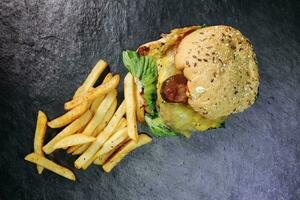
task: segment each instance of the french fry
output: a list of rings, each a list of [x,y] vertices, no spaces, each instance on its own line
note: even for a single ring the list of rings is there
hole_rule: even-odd
[[[75,150],[76,151],[81,145],[74,145],[76,146],[69,147],[66,152],[69,154],[75,155],[77,154],[73,154]]]
[[[128,130],[126,127],[121,129],[112,135],[103,145],[100,149],[94,156],[94,160],[100,156],[105,154],[116,148],[116,147],[128,138]]]
[[[51,140],[43,147],[43,151],[47,154],[53,153],[52,152],[55,150],[53,145],[63,138],[67,136],[71,135],[75,133],[87,124],[92,117],[92,115],[91,111],[87,110],[84,114],[70,124],[66,127]]]
[[[119,144],[113,149],[109,152],[102,155],[98,157],[94,160],[93,164],[98,165],[103,165],[113,154],[119,150],[119,148],[129,141],[131,140],[128,136],[127,139],[123,141]]]
[[[98,165],[102,165],[117,151],[120,147],[121,146],[125,144],[127,142],[128,142],[129,139],[126,140],[120,144],[115,148],[109,152],[98,157],[94,160],[93,164]],[[84,170],[84,165],[83,168]]]
[[[93,132],[92,135],[94,137],[96,137],[98,133],[102,131],[103,129],[107,124],[113,115],[116,109],[117,103],[117,101],[115,100],[107,111],[103,119]],[[76,145],[69,148],[68,147],[67,153],[72,153],[72,155],[79,155],[83,153],[89,146],[91,144],[84,144],[82,145]],[[84,129],[80,132],[82,133],[84,130]]]
[[[79,105],[73,109],[69,111],[63,115],[54,119],[49,122],[48,121],[48,126],[52,128],[59,128],[64,126],[70,123],[76,119],[84,113],[89,107],[89,101],[85,100]]]
[[[95,113],[97,109],[103,100],[105,96],[106,95],[99,95],[93,102],[90,109],[91,109],[92,112]],[[111,79],[112,78],[112,74],[110,73],[108,73],[105,78],[104,77],[103,83],[105,83]]]
[[[107,125],[111,119],[115,112],[117,107],[117,101],[118,100],[114,101],[109,109],[106,114],[103,120],[97,127],[93,133],[92,136],[96,137]]]
[[[95,83],[101,74],[108,65],[107,64],[104,60],[99,60],[94,67],[90,73],[87,77],[83,84],[78,88],[74,95],[74,97],[80,96],[82,94],[88,91],[88,89],[92,87]]]
[[[84,92],[82,92],[83,88],[82,85],[80,85],[75,92],[73,96],[73,98],[75,98],[79,96]]]
[[[85,128],[87,124],[85,125],[75,132],[78,133],[82,133]],[[89,110],[87,111],[85,112],[92,112]],[[93,116],[93,115],[94,114],[90,115]]]
[[[67,153],[69,153],[69,154],[74,152],[75,150],[81,146],[83,145],[74,145],[76,146],[72,146],[68,148],[67,149]],[[77,133],[81,134],[84,130],[86,128],[86,124],[84,127],[77,131]],[[83,144],[86,145],[90,145],[88,144]],[[94,112],[92,115],[93,117]]]
[[[103,165],[114,153],[118,151],[120,147],[121,147],[126,143],[131,140],[129,137],[128,138],[115,147],[114,149],[107,153],[98,157],[98,158],[94,160],[94,164]]]
[[[101,149],[95,154],[94,159],[95,157],[94,162],[94,164],[98,165],[102,165],[120,146],[129,140],[128,136],[127,139],[122,142],[116,146],[109,152],[99,156],[97,155],[98,153]],[[118,131],[126,127],[127,126],[127,122],[126,118],[122,118],[118,125],[116,130]],[[84,165],[83,168],[84,170]]]
[[[97,153],[87,162],[82,166],[82,169],[87,169],[92,162],[98,159],[100,160],[102,156],[103,156],[111,151],[115,151],[121,146],[119,145],[126,143],[124,142],[129,140],[129,139],[127,131],[125,133],[124,130],[128,129],[124,127],[128,126],[127,125],[127,120],[124,118],[122,118],[119,123],[116,129],[115,128],[115,133],[106,141]],[[103,150],[101,149],[104,148]]]
[[[151,142],[152,140],[148,135],[144,134],[140,134],[138,137],[138,141],[136,142],[132,140],[128,142],[124,145],[103,165],[103,170],[108,173],[122,160],[125,156],[135,149],[141,146]]]
[[[138,137],[137,125],[136,118],[136,100],[135,91],[134,80],[133,76],[129,73],[128,73],[125,78],[124,81],[124,93],[126,109],[126,116],[128,123],[128,131],[129,137],[135,141],[137,141]]]
[[[82,95],[75,98],[70,101],[66,102],[64,106],[65,109],[68,110],[75,107],[85,100],[92,101],[98,97],[100,95],[104,95],[111,91],[111,90],[116,88],[119,82],[120,78],[120,76],[118,75],[116,75],[112,77],[112,79],[107,82],[100,85],[88,91]]]
[[[73,146],[70,150],[70,151],[72,154],[73,155],[79,155],[83,153],[91,144],[89,143],[87,144]]]
[[[75,181],[76,179],[76,178],[73,172],[66,168],[61,166],[50,160],[36,153],[30,153],[32,154],[28,154],[25,158],[25,160],[36,164],[45,168],[53,172],[70,180]]]
[[[88,102],[92,102],[92,99],[91,101],[86,98],[83,98],[90,92],[92,92],[96,89],[94,88],[90,88],[88,91],[81,95],[76,97],[71,100],[64,103],[64,109],[67,111],[71,110],[78,106],[79,105],[85,100],[90,101]]]
[[[100,133],[106,126],[114,114],[115,111],[117,106],[117,101],[114,101],[113,103],[107,112],[103,120],[97,127],[93,133],[92,135],[93,137],[97,137],[98,133]],[[79,155],[83,153],[89,146],[91,144],[84,144],[84,145],[72,147],[73,148],[68,151],[72,153],[72,155]]]
[[[87,94],[88,92],[92,92],[96,89],[94,87],[90,87],[92,88],[89,88],[87,92],[85,92],[79,96],[78,96],[72,99],[80,99],[80,102],[79,100],[75,102],[71,103],[67,103],[70,102],[70,101],[64,103],[64,109],[67,111],[72,109],[79,105],[84,100],[83,96]],[[90,102],[92,102],[91,100]]]
[[[112,104],[115,100],[117,95],[117,91],[116,90],[112,90],[111,92],[107,94],[103,101],[99,106],[95,114],[82,133],[82,134],[87,135],[91,135],[104,118],[108,110],[111,106]]]
[[[98,96],[102,94],[105,94],[109,92],[113,89],[115,89],[118,85],[120,78],[121,77],[117,74],[118,75],[114,75],[110,80],[103,84],[97,87],[92,91],[87,93],[87,96],[83,98],[86,98],[90,100],[93,100]]]
[[[104,99],[105,97],[105,95],[99,95],[93,102],[91,105],[90,110],[94,113],[96,113],[97,109]]]
[[[95,140],[95,137],[89,136],[82,134],[76,134],[68,136],[67,136],[62,139],[59,141],[54,145],[54,149],[57,149],[71,146],[84,144],[92,142]]]
[[[114,154],[115,150],[113,150],[105,154],[100,156],[92,162],[94,163],[92,164],[99,165],[103,165],[111,156],[112,155]]]
[[[124,115],[125,113],[125,104],[123,101],[108,124],[104,129],[97,137],[96,139],[82,155],[76,160],[74,164],[76,168],[80,169],[84,165],[88,166],[94,161],[92,160],[94,155],[100,148],[109,137],[113,134],[116,129],[118,124]]]
[[[34,152],[42,156],[44,156],[44,153],[42,149],[44,141],[44,139],[47,127],[47,117],[44,112],[40,111],[38,111],[38,115],[36,125],[35,135],[34,140]],[[37,170],[39,174],[41,174],[44,168],[42,166],[38,165],[37,166]]]
[[[117,131],[127,126],[127,122],[126,118],[123,117],[120,121],[116,129]]]
[[[74,146],[68,147],[66,152],[69,154],[70,154],[74,155],[72,153],[81,146],[83,145],[76,145]],[[81,134],[83,132],[86,127],[85,125],[84,127],[83,127],[79,130],[76,132],[79,133]],[[82,144],[85,145],[90,145],[88,144]]]
[[[114,75],[110,72],[106,74],[105,78],[104,78],[102,83],[105,83],[109,81],[109,79],[110,81],[113,76]]]
[[[136,97],[136,108],[137,120],[142,123],[143,121],[144,123],[144,117],[145,113],[144,108],[144,100],[138,89],[137,84],[136,87],[136,91],[135,89],[136,93],[135,91]]]

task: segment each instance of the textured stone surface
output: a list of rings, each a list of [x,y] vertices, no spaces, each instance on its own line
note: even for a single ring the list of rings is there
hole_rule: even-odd
[[[105,1],[1,0],[0,6],[0,195],[0,199],[46,199],[50,200],[67,199],[129,199],[173,199],[177,200],[210,199],[246,200],[251,199],[272,200],[276,199],[295,200],[300,198],[300,133],[299,129],[300,85],[300,43],[299,36],[300,32],[299,1],[198,1],[145,0],[139,1]],[[180,137],[155,139],[153,143],[138,150],[128,157],[110,174],[104,174],[100,168],[92,167],[86,171],[75,171],[78,181],[72,182],[46,171],[40,177],[36,172],[36,168],[23,160],[24,156],[33,150],[33,138],[36,116],[38,109],[44,110],[50,119],[63,112],[63,102],[68,100],[91,68],[100,57],[106,59],[110,64],[112,71],[124,74],[125,70],[122,66],[120,55],[122,49],[135,49],[138,45],[158,38],[159,34],[176,27],[203,24],[229,24],[239,29],[252,41],[259,62],[261,79],[260,95],[256,104],[245,112],[231,117],[224,128],[196,134],[189,140]],[[61,152],[57,152],[49,157],[73,169],[72,158]],[[56,131],[48,131],[50,136]]]

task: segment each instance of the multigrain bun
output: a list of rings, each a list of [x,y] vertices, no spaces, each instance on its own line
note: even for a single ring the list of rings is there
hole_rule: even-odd
[[[192,108],[206,118],[215,119],[220,117],[227,116],[233,113],[241,112],[253,104],[257,96],[259,83],[259,77],[255,54],[249,41],[246,37],[242,35],[240,31],[228,26],[212,26],[203,28],[197,30],[184,37],[177,47],[175,58],[175,64],[178,69],[182,70],[185,76],[188,80],[188,103]]]

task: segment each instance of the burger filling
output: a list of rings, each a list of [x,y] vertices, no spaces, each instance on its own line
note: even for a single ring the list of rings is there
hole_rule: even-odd
[[[225,116],[217,119],[208,119],[200,115],[187,104],[188,94],[186,85],[187,81],[180,70],[175,67],[174,59],[175,55],[175,48],[184,36],[201,27],[188,27],[190,28],[177,29],[173,30],[170,34],[166,35],[161,39],[139,48],[137,53],[130,51],[125,51],[123,54],[123,61],[125,66],[134,76],[140,80],[143,85],[144,91],[144,96],[148,113],[145,117],[145,119],[152,133],[157,136],[175,136],[179,134],[189,137],[193,131],[203,131],[212,128],[217,128],[221,126],[225,120]],[[154,66],[156,70],[152,70]]]

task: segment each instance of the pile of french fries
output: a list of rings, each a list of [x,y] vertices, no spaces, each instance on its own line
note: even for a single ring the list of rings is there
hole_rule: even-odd
[[[120,76],[117,74],[108,73],[105,77],[102,83],[98,86],[94,86],[99,77],[108,65],[105,61],[100,60],[95,66],[81,86],[76,91],[72,99],[64,104],[66,113],[48,122],[46,115],[40,110],[38,114],[34,141],[34,152],[27,155],[25,160],[36,164],[38,173],[41,174],[44,168],[71,180],[75,181],[76,177],[72,171],[46,158],[44,154],[49,154],[58,149],[65,149],[67,153],[78,156],[74,164],[77,169],[87,169],[92,163],[96,165],[101,165],[104,171],[108,173],[130,152],[139,147],[152,141],[152,140],[147,134],[138,134],[137,121],[144,122],[144,103],[133,77],[129,72],[124,79],[124,99],[118,107],[117,97],[118,91],[116,89],[120,81]],[[47,126],[51,128],[64,128],[44,146],[44,142]]]

